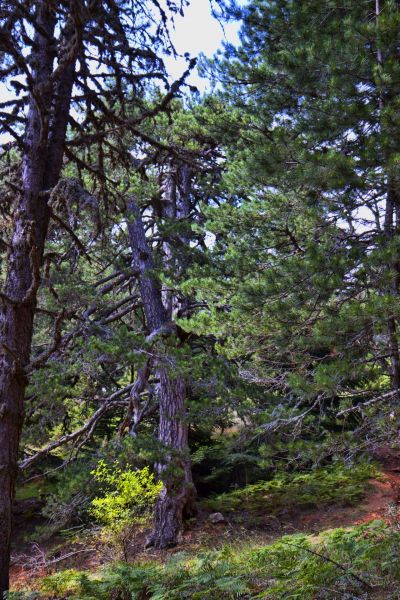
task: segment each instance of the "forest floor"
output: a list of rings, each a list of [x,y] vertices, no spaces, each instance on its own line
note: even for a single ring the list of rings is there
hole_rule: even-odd
[[[182,535],[181,543],[174,549],[166,551],[143,550],[146,532],[140,533],[129,547],[125,559],[131,562],[142,559],[165,562],[173,553],[184,551],[194,553],[201,549],[215,549],[225,545],[246,544],[268,545],[284,535],[299,533],[309,534],[317,537],[320,532],[340,527],[348,527],[365,524],[375,520],[380,520],[399,528],[400,502],[400,455],[385,447],[376,452],[374,457],[381,465],[379,478],[371,479],[362,500],[355,506],[326,505],[320,508],[282,510],[273,516],[262,511],[247,510],[246,506],[241,507],[232,520],[226,514],[224,522],[212,524],[209,519],[209,512],[201,510],[195,523],[191,524]],[[22,500],[17,504],[16,517],[20,542],[17,541],[12,557],[11,578],[12,590],[26,589],[32,581],[59,570],[70,569],[94,571],[112,558],[97,545],[92,546],[90,535],[79,540],[79,534],[69,540],[57,535],[42,543],[32,542],[27,543],[23,542],[22,532],[33,531],[36,524],[41,522],[35,513],[37,506],[33,500]]]

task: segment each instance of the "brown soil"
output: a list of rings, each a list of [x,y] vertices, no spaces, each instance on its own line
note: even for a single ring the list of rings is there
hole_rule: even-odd
[[[173,552],[190,551],[205,547],[214,548],[222,545],[250,541],[254,543],[266,544],[283,535],[299,532],[315,534],[328,529],[363,524],[378,519],[398,527],[400,522],[400,454],[386,447],[376,452],[374,457],[382,463],[382,477],[371,480],[369,488],[359,505],[350,507],[334,505],[314,509],[291,511],[283,511],[275,516],[247,514],[243,512],[240,522],[226,522],[213,525],[207,520],[208,513],[199,514],[196,523],[191,525],[183,534],[181,542],[177,548],[167,551],[143,550],[146,532],[136,537],[135,544],[130,547],[128,553],[128,561],[140,558],[166,560]],[[60,540],[53,539],[43,545],[30,545],[14,553],[11,571],[12,590],[23,589],[34,578],[40,578],[55,570],[70,568],[93,570],[106,561],[107,557],[101,555],[95,550],[91,550],[84,542],[60,544]]]

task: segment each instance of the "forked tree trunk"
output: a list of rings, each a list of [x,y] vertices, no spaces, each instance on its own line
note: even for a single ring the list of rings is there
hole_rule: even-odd
[[[18,448],[24,413],[24,397],[27,380],[23,370],[29,362],[37,292],[40,281],[40,269],[50,216],[45,197],[39,193],[54,186],[60,174],[74,72],[74,60],[66,66],[60,78],[50,87],[49,83],[53,69],[54,56],[53,37],[55,26],[55,16],[50,3],[44,1],[38,4],[37,14],[38,29],[33,47],[31,63],[34,67],[32,78],[35,91],[35,99],[31,98],[25,134],[25,150],[23,158],[22,191],[17,203],[14,221],[14,228],[7,259],[7,272],[4,290],[0,298],[0,598],[9,587],[9,567],[12,524],[12,512],[17,471]]]
[[[158,351],[162,350],[166,353],[159,361],[157,368],[159,383],[159,440],[161,448],[162,458],[157,466],[160,477],[163,483],[163,488],[155,507],[153,531],[147,543],[158,548],[172,547],[177,544],[182,527],[184,515],[193,514],[195,495],[195,490],[192,478],[188,445],[188,429],[185,404],[186,398],[186,385],[183,377],[170,371],[175,359],[171,352],[168,356],[167,346],[163,342],[164,337],[176,336],[176,332],[163,305],[161,287],[153,274],[154,264],[141,217],[135,201],[131,198],[128,203],[128,229],[134,264],[139,273],[139,285],[148,329],[158,342]]]

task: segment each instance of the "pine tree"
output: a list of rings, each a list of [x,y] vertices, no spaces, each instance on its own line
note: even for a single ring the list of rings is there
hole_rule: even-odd
[[[16,181],[6,181],[15,195],[9,211],[13,218],[6,244],[7,251],[6,272],[1,298],[0,321],[0,596],[7,589],[11,532],[12,508],[17,470],[18,449],[23,420],[25,391],[30,364],[31,345],[48,228],[53,216],[48,202],[59,181],[65,158],[82,170],[86,168],[103,183],[103,192],[109,182],[101,167],[102,143],[108,128],[135,130],[150,114],[142,110],[141,93],[129,95],[136,109],[134,119],[127,119],[126,89],[137,90],[150,80],[166,81],[165,67],[156,52],[162,47],[170,52],[171,45],[167,32],[169,17],[157,2],[88,2],[71,0],[63,2],[42,1],[35,3],[10,1],[1,5],[1,76],[15,91],[15,97],[3,103],[1,115],[2,131],[11,137],[4,160],[7,165],[7,154],[20,154],[22,166]],[[154,112],[163,111],[181,83],[176,83],[160,101]],[[99,166],[90,165],[90,149],[97,145],[100,161]],[[181,10],[184,2],[169,2],[169,15]],[[76,118],[72,108],[85,115],[83,122]],[[55,319],[56,330],[65,314]]]
[[[221,351],[240,363],[243,374],[272,392],[273,423],[290,426],[304,422],[311,409],[316,414],[329,409],[333,417],[346,409],[380,398],[391,400],[398,395],[398,215],[399,96],[400,74],[398,58],[400,13],[397,2],[259,1],[251,2],[242,12],[241,47],[231,48],[209,66],[224,85],[221,95],[230,108],[224,119],[228,170],[224,205],[210,213],[209,226],[216,236],[213,274],[204,278],[203,285],[215,290],[213,316],[197,317],[197,329],[206,322],[221,339]],[[287,420],[287,406],[298,406]],[[218,313],[220,305],[226,305],[228,310]]]

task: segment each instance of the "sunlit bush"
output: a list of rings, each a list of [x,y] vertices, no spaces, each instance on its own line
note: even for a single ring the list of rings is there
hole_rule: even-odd
[[[135,529],[148,523],[156,500],[161,490],[162,482],[155,482],[154,475],[147,466],[142,469],[123,470],[117,466],[110,468],[104,461],[100,461],[92,474],[103,489],[103,494],[93,499],[89,511],[96,521],[102,525],[101,536],[103,542],[122,551],[122,555],[126,559],[127,545],[131,540]]]

